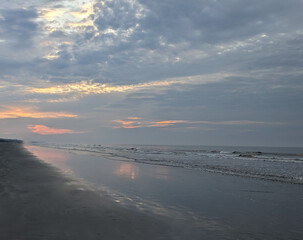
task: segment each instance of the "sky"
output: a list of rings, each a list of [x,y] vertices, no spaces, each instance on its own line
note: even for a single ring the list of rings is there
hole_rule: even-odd
[[[0,138],[16,138],[28,141],[39,141],[65,143],[214,145],[275,146],[303,147],[303,0],[264,0],[260,1],[242,0],[62,0],[2,0],[0,8]]]

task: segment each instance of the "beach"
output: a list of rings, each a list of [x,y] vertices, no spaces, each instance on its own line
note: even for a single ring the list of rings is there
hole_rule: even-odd
[[[0,171],[1,182],[0,189],[0,239],[119,239],[171,239],[170,230],[163,220],[123,208],[113,201],[104,193],[97,192],[88,186],[78,181],[68,178],[52,167],[40,161],[23,148],[22,144],[2,142],[0,145],[1,160]]]
[[[1,188],[0,213],[0,239],[295,239],[301,239],[303,235],[301,227],[303,223],[303,192],[302,185],[225,175],[176,167],[140,163],[121,158],[105,157],[92,152],[82,151],[75,151],[33,146],[24,147],[22,143],[2,142],[0,146],[1,159],[0,166]]]

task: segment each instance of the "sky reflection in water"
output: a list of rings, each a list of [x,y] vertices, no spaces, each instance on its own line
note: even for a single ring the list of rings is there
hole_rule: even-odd
[[[59,168],[65,172],[72,172],[72,170],[68,167],[67,162],[71,159],[71,155],[67,152],[63,151],[59,151],[55,149],[44,148],[33,146],[25,146],[26,149],[32,153],[38,158],[42,160]]]
[[[138,173],[138,168],[132,164],[130,163],[121,163],[120,167],[119,167],[116,172],[115,170],[115,174],[117,174],[117,175],[132,179],[133,180],[137,177]]]

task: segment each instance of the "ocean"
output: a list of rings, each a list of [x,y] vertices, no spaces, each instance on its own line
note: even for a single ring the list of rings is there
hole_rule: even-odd
[[[33,145],[62,149],[73,151],[81,151],[105,157],[112,160],[127,161],[149,164],[192,169],[198,171],[207,171],[216,173],[247,177],[257,178],[265,180],[285,182],[297,184],[303,184],[303,148],[271,147],[230,147],[226,146],[222,147],[216,146],[173,146],[163,145],[159,146],[155,145],[110,145],[88,144],[57,144],[34,142]]]

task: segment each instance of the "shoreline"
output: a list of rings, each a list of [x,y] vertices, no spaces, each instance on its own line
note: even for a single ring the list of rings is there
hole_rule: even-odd
[[[149,216],[120,206],[104,193],[101,194],[85,184],[69,178],[63,175],[59,170],[41,161],[25,149],[21,143],[13,142],[0,142],[0,149],[1,156],[0,161],[0,192],[1,196],[0,201],[0,239],[7,239],[121,239],[172,239],[170,227],[166,224],[164,220],[154,216]]]

